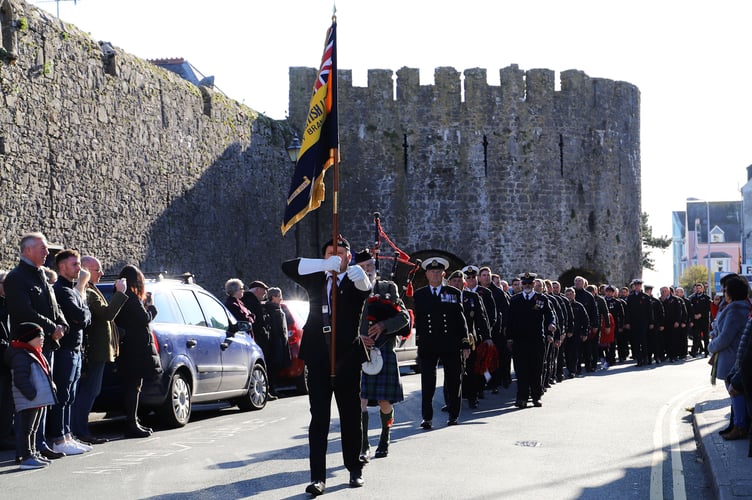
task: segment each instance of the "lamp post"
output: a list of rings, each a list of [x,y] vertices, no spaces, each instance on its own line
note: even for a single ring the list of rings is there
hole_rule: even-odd
[[[696,198],[687,198],[687,203],[704,203],[706,210],[706,242],[707,246],[706,255],[706,265],[708,273],[708,295],[711,295],[710,291],[711,287],[714,287],[714,283],[712,277],[712,270],[710,265],[711,249],[711,236],[709,207],[709,203],[707,200],[703,200]]]
[[[294,134],[289,144],[286,149],[289,157],[291,161],[295,164],[297,163],[298,156],[302,145],[301,144],[300,140],[296,134]]]
[[[293,136],[289,144],[286,149],[290,160],[296,166],[301,146],[301,142],[297,134],[293,133]],[[294,229],[295,245],[295,254],[296,256],[300,255],[300,247],[299,224],[296,224]]]

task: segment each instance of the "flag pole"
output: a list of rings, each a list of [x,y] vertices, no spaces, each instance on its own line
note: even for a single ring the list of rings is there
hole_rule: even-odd
[[[333,168],[333,180],[332,184],[333,198],[332,224],[333,228],[333,237],[335,256],[338,251],[340,238],[338,226],[338,192],[339,178],[338,174],[339,156],[337,147],[330,149],[330,157],[333,161],[332,170]],[[330,361],[330,374],[333,379],[336,375],[336,335],[337,331],[336,327],[337,323],[337,281],[336,277],[332,280],[331,319],[332,317],[331,326]]]

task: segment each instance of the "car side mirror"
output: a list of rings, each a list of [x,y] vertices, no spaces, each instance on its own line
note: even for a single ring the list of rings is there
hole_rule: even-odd
[[[252,325],[250,322],[246,321],[238,321],[235,325],[231,326],[230,331],[230,332],[234,333],[235,332],[246,332],[252,331]]]

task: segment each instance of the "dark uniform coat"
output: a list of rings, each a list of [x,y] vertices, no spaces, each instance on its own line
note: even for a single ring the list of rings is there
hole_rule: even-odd
[[[543,368],[543,359],[545,350],[546,332],[549,325],[555,325],[555,318],[548,299],[540,293],[533,292],[530,299],[525,299],[525,293],[515,294],[510,301],[510,317],[508,333],[508,337],[512,342],[512,349],[515,371],[517,375],[517,404],[525,404],[530,396],[535,403],[540,400],[542,393],[541,376]]]
[[[441,286],[439,296],[434,296],[429,285],[417,290],[414,295],[414,305],[416,336],[416,342],[421,363],[422,413],[424,420],[431,421],[433,417],[432,402],[436,384],[436,368],[440,358],[444,367],[445,396],[450,420],[459,417],[461,398],[462,362],[462,350],[470,347],[467,326],[462,306],[461,291],[451,286]]]

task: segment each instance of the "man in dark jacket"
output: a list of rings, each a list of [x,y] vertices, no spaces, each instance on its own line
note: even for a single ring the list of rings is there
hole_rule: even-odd
[[[631,283],[632,290],[627,298],[627,303],[624,329],[630,332],[630,342],[632,350],[632,356],[637,362],[637,366],[642,366],[648,363],[648,351],[647,338],[648,332],[654,327],[653,312],[653,307],[650,297],[642,291],[643,280],[635,279]]]
[[[557,330],[554,314],[550,306],[549,300],[543,295],[533,290],[534,281],[537,275],[533,273],[526,273],[520,276],[522,288],[522,292],[514,295],[510,301],[508,347],[512,352],[517,380],[517,393],[515,407],[526,408],[528,398],[532,398],[533,406],[538,407],[542,406],[541,399],[543,389],[541,381],[546,343],[553,342],[553,334]]]
[[[53,287],[57,301],[70,327],[69,331],[60,341],[60,348],[55,351],[52,375],[57,388],[58,403],[50,407],[48,418],[49,433],[54,439],[53,450],[70,455],[91,451],[91,447],[74,439],[71,433],[71,411],[81,373],[82,359],[83,330],[91,324],[91,315],[83,294],[89,278],[89,272],[81,269],[80,255],[76,250],[66,249],[58,253],[55,258],[59,276]],[[79,281],[74,287],[74,280]]]
[[[349,242],[340,236],[336,244],[331,239],[322,249],[323,259],[299,258],[282,263],[283,272],[307,291],[309,302],[309,315],[305,325],[299,355],[304,361],[308,370],[308,383],[311,418],[309,436],[311,482],[305,491],[314,496],[325,493],[326,455],[331,414],[331,397],[335,396],[340,418],[343,462],[350,474],[350,487],[363,486],[362,465],[359,459],[362,435],[360,397],[361,365],[365,351],[359,340],[359,327],[363,306],[370,293],[371,281],[360,266],[348,266],[351,259]],[[332,299],[336,289],[335,315],[332,319]],[[332,361],[329,354],[333,350],[335,357]]]
[[[11,339],[17,339],[20,324],[26,322],[34,323],[42,327],[45,335],[43,354],[51,366],[53,355],[53,350],[59,347],[59,342],[68,330],[68,324],[60,309],[42,268],[49,253],[47,240],[44,234],[37,232],[25,234],[20,241],[20,260],[18,265],[6,275],[4,286],[10,322]],[[58,459],[65,455],[53,451],[44,440],[45,432],[46,410],[43,410],[37,434],[37,450],[46,458]],[[17,450],[20,448],[17,442]]]
[[[457,425],[461,406],[462,363],[470,354],[468,330],[463,312],[461,291],[453,287],[443,285],[443,281],[448,264],[447,260],[440,257],[431,257],[423,262],[422,266],[426,273],[428,285],[417,290],[414,295],[416,339],[418,350],[418,356],[421,360],[422,428],[427,430],[432,428],[433,408],[432,404],[436,383],[436,370],[440,359],[444,368],[445,397],[449,416],[447,425]]]

